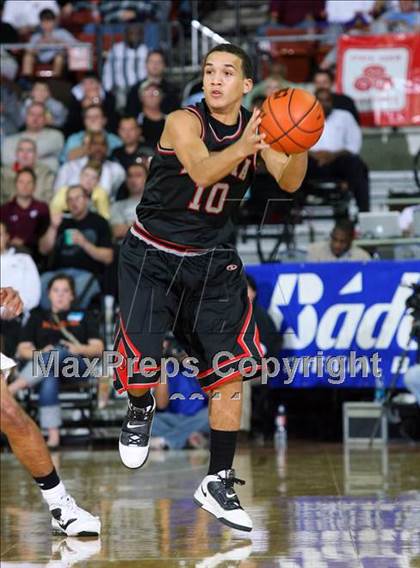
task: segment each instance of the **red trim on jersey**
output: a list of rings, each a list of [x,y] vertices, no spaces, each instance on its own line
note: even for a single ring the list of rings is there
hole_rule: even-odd
[[[253,340],[254,344],[256,347],[261,357],[265,356],[261,345],[259,331],[257,324],[255,324],[255,330]]]
[[[183,109],[193,113],[194,114],[199,118],[201,125],[201,130],[200,137],[203,141],[205,133],[205,126],[203,118],[196,108],[193,106],[188,106]]]
[[[160,145],[159,141],[157,145],[157,150],[159,154],[168,155],[176,155],[176,154],[175,150],[171,149],[164,148]]]
[[[242,111],[240,110],[239,120],[239,124],[237,129],[235,133],[231,135],[227,136],[224,136],[224,137],[220,139],[217,135],[211,124],[210,122],[209,124],[210,128],[214,136],[218,142],[222,142],[226,140],[230,140],[234,139],[240,135],[242,130],[242,124],[243,120],[242,115]]]
[[[159,245],[163,246],[176,252],[189,252],[206,253],[211,249],[201,249],[194,247],[179,244],[159,238],[155,236],[150,233],[137,221],[132,225],[132,230],[139,235]]]
[[[216,387],[228,381],[230,381],[242,375],[241,371],[237,370],[224,377],[212,384],[206,387],[202,386],[202,390],[205,392],[212,390]],[[255,366],[245,367],[242,372],[247,372],[247,371],[255,369],[257,371],[262,369],[262,365],[257,365],[254,367]]]

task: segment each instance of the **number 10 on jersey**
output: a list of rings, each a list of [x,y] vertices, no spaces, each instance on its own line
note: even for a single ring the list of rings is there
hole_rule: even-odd
[[[206,188],[199,186],[196,187],[192,200],[188,203],[188,209],[194,211],[204,211],[210,214],[218,214],[222,212],[227,196],[229,189],[229,184],[220,182],[213,185],[206,199],[203,199],[204,192]]]

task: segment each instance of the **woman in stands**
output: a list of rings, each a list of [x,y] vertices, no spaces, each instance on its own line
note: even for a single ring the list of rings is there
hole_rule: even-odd
[[[27,362],[16,381],[10,385],[10,389],[14,394],[18,389],[39,385],[39,417],[41,428],[48,430],[47,447],[58,448],[60,440],[59,428],[61,424],[61,414],[59,400],[60,379],[82,378],[86,368],[84,358],[89,359],[102,355],[104,347],[97,322],[87,312],[71,309],[75,296],[74,280],[66,274],[58,274],[48,283],[48,293],[51,304],[51,309],[34,311],[22,331],[21,339],[17,349],[18,356]],[[40,351],[44,369],[34,364],[34,350]],[[68,372],[62,372],[65,365]]]

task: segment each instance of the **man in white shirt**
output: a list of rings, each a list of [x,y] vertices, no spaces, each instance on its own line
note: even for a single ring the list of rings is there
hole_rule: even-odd
[[[55,129],[46,127],[47,121],[45,106],[41,103],[32,103],[27,110],[25,122],[26,126],[25,131],[6,137],[3,144],[2,151],[2,161],[4,165],[10,165],[14,163],[18,144],[21,138],[28,138],[35,141],[37,148],[37,153],[39,161],[45,164],[55,173],[58,168],[58,157],[64,145],[64,138],[62,133]]]
[[[315,93],[324,110],[326,120],[323,134],[317,143],[310,150],[306,180],[321,179],[325,180],[338,179],[346,182],[349,189],[354,195],[359,211],[369,211],[369,184],[367,167],[358,155],[362,144],[362,135],[360,127],[350,112],[333,108],[332,92],[327,89],[319,89]]]
[[[125,171],[119,163],[106,160],[108,149],[107,141],[104,133],[99,132],[95,133],[90,133],[87,145],[87,156],[72,160],[66,163],[59,169],[54,187],[55,191],[64,186],[79,185],[81,171],[89,161],[99,162],[101,165],[101,175],[98,185],[104,188],[108,194],[111,201],[114,201],[117,191],[125,179]]]
[[[6,0],[3,10],[2,21],[11,25],[22,34],[34,29],[38,26],[40,12],[45,9],[49,9],[58,15],[60,10],[56,0],[26,0],[23,4],[21,0]]]

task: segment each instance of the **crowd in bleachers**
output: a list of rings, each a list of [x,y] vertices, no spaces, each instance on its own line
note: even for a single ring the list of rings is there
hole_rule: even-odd
[[[24,321],[33,308],[41,306],[44,315],[54,312],[55,282],[59,281],[69,303],[60,305],[60,311],[69,312],[72,305],[83,311],[106,295],[117,298],[116,270],[119,244],[135,218],[135,209],[142,196],[149,165],[165,123],[166,115],[181,106],[183,93],[167,72],[165,44],[160,35],[159,23],[191,18],[192,6],[188,0],[111,1],[83,0],[59,0],[27,1],[7,0],[2,5],[1,95],[0,116],[1,155],[0,239],[1,243],[1,285],[11,285],[21,291],[25,306]],[[320,140],[310,153],[308,179],[335,178],[354,197],[360,211],[369,211],[369,180],[367,167],[360,155],[362,137],[357,109],[351,98],[333,91],[334,51],[327,54],[312,78],[314,91],[326,113],[326,128]],[[373,32],[413,30],[419,25],[418,3],[407,0],[365,0],[349,2],[272,0],[267,3],[269,19],[258,33],[262,34],[287,28],[334,34],[369,26]],[[98,53],[93,53],[93,65],[83,71],[70,69],[68,47],[87,38],[98,25],[111,26],[114,39],[110,44],[104,64],[98,66]],[[309,260],[324,260],[360,258],[352,247],[353,230],[348,222],[335,228],[328,243],[311,248]],[[266,77],[256,86],[245,102],[250,109],[278,88],[293,86],[282,63],[274,60]],[[35,337],[34,324],[30,318],[22,348],[16,323],[9,322],[2,336],[7,339],[2,349],[12,357],[19,343],[22,354],[29,345],[44,348]],[[265,171],[261,171],[249,204],[259,195],[260,202],[271,195]],[[86,346],[99,335],[91,330],[78,342]],[[186,102],[190,103],[201,98],[198,79],[196,92]],[[405,230],[410,230],[410,211],[404,214]],[[52,432],[51,445],[57,444],[57,434]],[[59,424],[58,416],[44,424]],[[49,393],[43,398],[55,400],[57,395]],[[13,44],[22,44],[26,47],[13,48]]]

